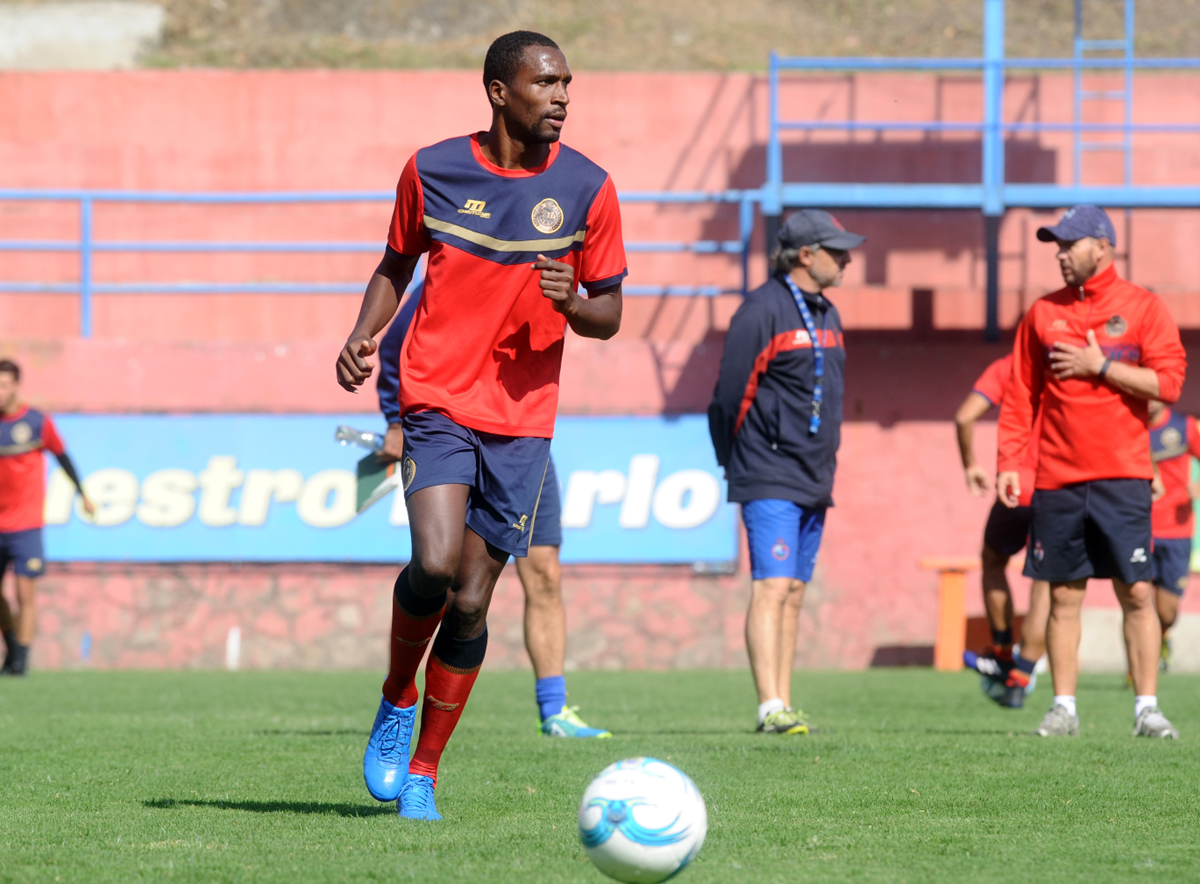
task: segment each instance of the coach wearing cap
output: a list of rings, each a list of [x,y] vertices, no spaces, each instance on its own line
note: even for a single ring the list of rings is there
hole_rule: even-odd
[[[1044,737],[1079,734],[1075,693],[1082,604],[1088,578],[1110,578],[1123,611],[1130,670],[1135,687],[1134,736],[1177,737],[1176,731],[1158,708],[1156,688],[1161,632],[1155,605],[1151,551],[1151,464],[1148,400],[1177,401],[1184,381],[1186,357],[1177,326],[1159,297],[1119,277],[1112,259],[1117,236],[1107,215],[1095,206],[1081,205],[1067,211],[1058,224],[1038,229],[1038,240],[1057,243],[1057,258],[1065,287],[1034,302],[1016,334],[1012,379],[1000,412],[998,497],[1009,506],[1016,506],[1020,491],[1018,473],[1039,410],[1041,419],[1025,575],[1051,583],[1051,609],[1047,642],[1054,683],[1054,703],[1036,733]]]
[[[807,583],[811,578],[831,497],[843,410],[844,346],[839,314],[823,292],[840,283],[852,249],[861,245],[866,237],[847,232],[829,212],[806,208],[793,214],[783,223],[771,260],[774,271],[769,281],[749,294],[731,320],[718,381],[709,410],[710,431],[719,464],[725,468],[730,501],[740,503],[749,541],[753,588],[746,624],[746,641],[759,700],[758,730],[765,733],[802,734],[809,732],[804,713],[791,707],[791,681],[800,609]]]

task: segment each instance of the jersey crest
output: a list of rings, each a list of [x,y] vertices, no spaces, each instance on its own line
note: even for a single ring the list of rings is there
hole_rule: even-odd
[[[1158,462],[1183,456],[1188,454],[1188,416],[1172,412],[1166,423],[1159,427],[1150,431],[1150,442],[1153,461]]]
[[[0,456],[10,456],[22,454],[41,449],[43,445],[42,437],[45,420],[44,415],[30,407],[18,418],[11,420],[0,419]]]

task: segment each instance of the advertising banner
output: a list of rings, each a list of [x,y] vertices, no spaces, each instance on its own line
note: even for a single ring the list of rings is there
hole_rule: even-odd
[[[94,520],[85,519],[68,479],[49,456],[45,511],[47,558],[52,561],[247,561],[402,562],[411,556],[408,516],[401,494],[393,492],[357,516],[355,464],[367,452],[335,443],[334,434],[340,424],[381,432],[378,422],[357,415],[63,415],[55,419],[98,511]],[[713,456],[705,417],[559,417],[552,449],[563,496],[564,563],[697,563],[717,567],[737,559],[736,507],[725,502],[726,488]]]

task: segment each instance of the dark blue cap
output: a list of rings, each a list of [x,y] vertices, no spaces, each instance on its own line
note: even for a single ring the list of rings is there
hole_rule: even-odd
[[[848,232],[834,216],[824,210],[814,209],[801,209],[788,216],[778,232],[778,244],[784,248],[793,248],[798,249],[805,246],[823,246],[834,249],[845,250],[856,248],[866,241],[866,237]]]
[[[1057,224],[1052,226],[1044,226],[1038,229],[1037,238],[1045,243],[1059,240],[1071,242],[1087,237],[1106,238],[1112,246],[1116,246],[1116,238],[1115,229],[1107,214],[1099,207],[1092,205],[1077,205],[1067,210]]]

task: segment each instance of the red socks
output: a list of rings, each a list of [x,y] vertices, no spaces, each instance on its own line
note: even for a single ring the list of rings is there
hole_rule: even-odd
[[[445,593],[435,599],[424,599],[412,593],[408,583],[408,571],[406,567],[397,579],[393,598],[389,672],[382,689],[383,697],[394,706],[404,708],[414,706],[418,696],[415,677],[429,642],[441,621],[445,604]]]
[[[487,643],[486,627],[481,635],[472,639],[454,639],[447,636],[445,630],[438,636],[426,667],[425,695],[423,703],[419,737],[409,765],[409,774],[429,776],[436,782],[438,765],[443,751],[461,716],[483,661]]]

